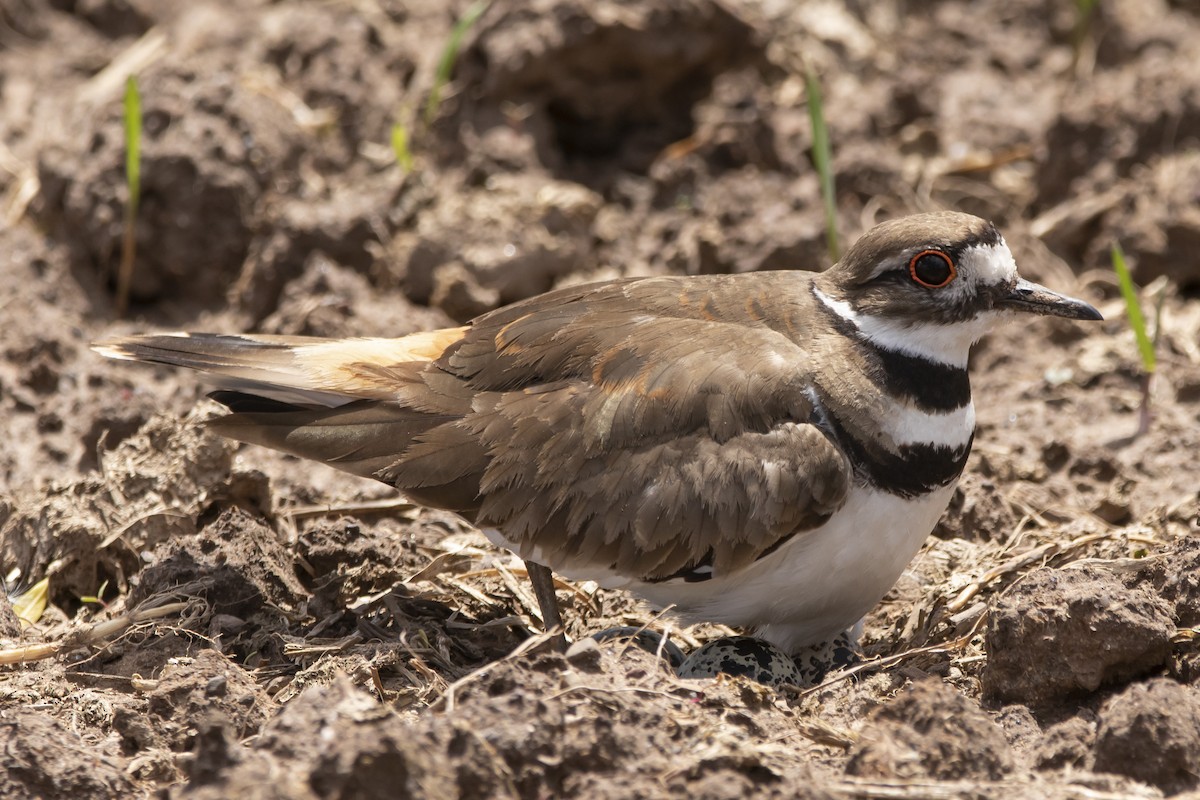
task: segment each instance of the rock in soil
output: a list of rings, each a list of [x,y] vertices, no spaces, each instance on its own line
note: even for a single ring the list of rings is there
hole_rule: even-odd
[[[1112,574],[1092,566],[1063,569],[1042,568],[1024,577],[996,601],[989,615],[986,643],[989,661],[981,677],[984,693],[996,699],[1040,705],[1054,703],[1074,694],[1094,691],[1103,685],[1130,680],[1163,665],[1170,656],[1175,627],[1165,602],[1145,587],[1127,587]]]

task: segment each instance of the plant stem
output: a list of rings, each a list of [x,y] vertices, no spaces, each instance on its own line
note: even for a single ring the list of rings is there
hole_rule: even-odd
[[[140,144],[142,124],[140,98],[136,78],[131,76],[127,79],[124,100],[124,122],[126,145],[126,179],[128,198],[125,208],[121,258],[119,267],[116,300],[116,314],[123,317],[127,313],[136,253],[136,221],[140,195]]]
[[[1141,311],[1139,298],[1122,250],[1119,243],[1114,242],[1111,251],[1112,263],[1126,308],[1130,326],[1134,333],[1142,363],[1143,370],[1140,382],[1141,388],[1141,406],[1139,412],[1139,424],[1135,437],[1146,433],[1149,429],[1152,417],[1151,406],[1151,383],[1156,367],[1155,343],[1148,334],[1144,317]],[[1156,327],[1156,337],[1161,324],[1161,317]]]
[[[440,104],[442,91],[450,76],[458,57],[463,38],[470,29],[486,11],[490,4],[490,0],[476,0],[459,19],[453,28],[440,57],[424,113],[424,121],[426,128],[431,124]]]

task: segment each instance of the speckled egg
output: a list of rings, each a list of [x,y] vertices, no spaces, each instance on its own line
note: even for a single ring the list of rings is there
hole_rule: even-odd
[[[741,676],[765,685],[778,686],[785,684],[801,685],[803,679],[793,659],[774,645],[764,640],[749,636],[736,636],[714,640],[697,649],[687,657],[677,671],[678,677],[696,679],[714,677],[719,674]]]
[[[618,641],[627,641],[633,645],[653,654],[660,655],[667,660],[673,669],[678,669],[685,659],[684,653],[675,643],[658,632],[638,627],[622,626],[607,629],[594,634],[590,637],[599,643]]]

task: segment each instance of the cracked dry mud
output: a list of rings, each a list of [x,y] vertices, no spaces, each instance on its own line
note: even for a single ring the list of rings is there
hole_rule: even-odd
[[[635,797],[1159,796],[1200,790],[1200,467],[1200,72],[1200,10],[1186,0],[1104,0],[1079,41],[1073,3],[643,0],[496,0],[469,36],[431,124],[421,121],[437,59],[464,2],[14,0],[0,5],[0,553],[11,590],[50,575],[50,608],[24,631],[0,599],[0,650],[64,643],[55,657],[0,667],[0,798]],[[213,410],[193,376],[105,363],[86,349],[92,339],[138,330],[183,329],[387,337],[441,325],[565,283],[625,275],[820,268],[828,264],[802,76],[806,63],[821,77],[834,151],[840,231],[849,239],[883,216],[947,206],[995,219],[1029,277],[1096,302],[1108,321],[1089,328],[1043,319],[991,336],[971,359],[980,426],[966,477],[926,548],[867,622],[864,647],[880,664],[814,690],[770,689],[738,679],[679,681],[649,654],[612,643],[556,655],[530,644],[537,627],[519,564],[451,516],[409,507],[383,487],[210,436],[197,422]],[[138,73],[146,122],[132,315],[116,319],[113,290],[125,199],[120,93],[128,70]],[[1133,438],[1141,397],[1136,347],[1106,261],[1111,241],[1122,241],[1140,285],[1165,280],[1150,433]],[[625,596],[582,583],[560,590],[571,638],[616,625],[664,627],[688,650],[725,632],[708,626],[681,630]],[[165,602],[174,610],[95,641],[80,631]],[[396,119],[412,120],[415,168],[405,175],[388,145]]]

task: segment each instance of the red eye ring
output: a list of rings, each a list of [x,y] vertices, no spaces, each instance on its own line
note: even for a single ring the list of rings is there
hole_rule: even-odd
[[[944,287],[953,281],[957,274],[956,266],[950,256],[940,250],[924,250],[914,255],[909,262],[909,273],[914,282],[921,286],[928,288],[940,288]]]

